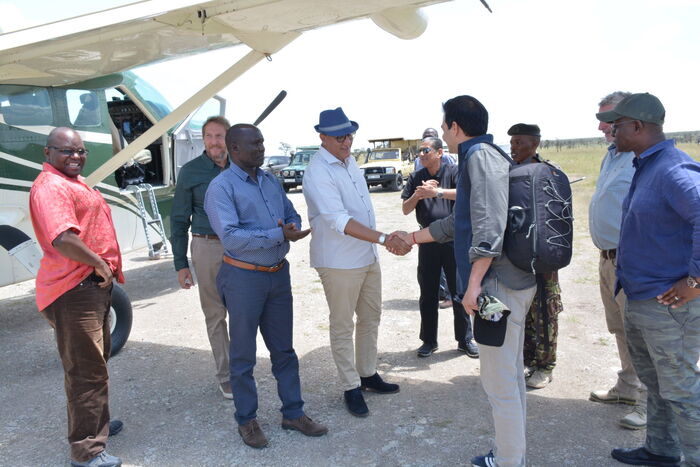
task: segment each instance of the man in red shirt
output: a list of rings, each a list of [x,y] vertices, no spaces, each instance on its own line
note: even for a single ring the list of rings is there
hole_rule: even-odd
[[[59,127],[50,132],[45,149],[46,161],[30,192],[30,213],[37,240],[44,253],[36,281],[36,297],[38,307],[55,330],[58,349],[64,369],[68,412],[68,438],[71,449],[71,462],[72,466],[109,467],[121,465],[121,459],[106,453],[105,447],[109,431],[108,381],[107,362],[110,352],[110,329],[108,319],[111,302],[112,280],[123,282],[121,256],[109,207],[99,192],[86,185],[81,173],[88,153],[78,133],[69,128]]]

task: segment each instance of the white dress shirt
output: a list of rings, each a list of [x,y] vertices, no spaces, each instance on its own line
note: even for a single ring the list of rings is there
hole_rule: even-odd
[[[352,219],[372,229],[376,229],[376,220],[367,184],[352,155],[342,162],[322,147],[313,157],[305,172],[303,182],[303,193],[307,202],[309,223],[312,229],[310,247],[310,262],[312,267],[316,268],[320,267],[342,269],[353,269],[367,266],[378,260],[376,244],[357,239],[344,233],[347,222]]]

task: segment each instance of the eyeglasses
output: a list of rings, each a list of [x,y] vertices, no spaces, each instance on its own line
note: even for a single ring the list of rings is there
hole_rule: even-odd
[[[89,151],[87,149],[79,148],[81,149],[65,148],[61,148],[53,146],[47,146],[47,148],[56,150],[58,152],[64,155],[68,156],[72,156],[73,154],[77,154],[80,156],[88,155]]]
[[[352,142],[354,139],[355,133],[351,133],[344,135],[340,136],[336,136],[334,137],[338,143],[342,143],[345,142],[346,139],[348,139]]]
[[[628,121],[624,121],[617,123],[613,122],[611,125],[611,130],[614,131],[621,126],[625,125],[626,124],[635,122],[638,120],[626,120]]]
[[[427,148],[420,148],[418,151],[419,155],[424,155],[429,153],[433,151],[433,148],[429,148],[425,147]]]

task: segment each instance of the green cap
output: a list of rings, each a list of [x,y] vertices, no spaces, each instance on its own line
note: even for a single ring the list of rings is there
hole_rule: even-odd
[[[659,125],[663,125],[665,117],[665,110],[662,104],[658,98],[648,93],[637,93],[626,97],[617,104],[614,109],[596,114],[597,119],[603,122],[611,123],[623,117],[627,117],[632,119]]]

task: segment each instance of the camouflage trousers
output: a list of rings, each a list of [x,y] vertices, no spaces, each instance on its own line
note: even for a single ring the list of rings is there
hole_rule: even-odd
[[[659,304],[655,299],[641,300],[628,300],[625,312],[625,331],[632,361],[639,378],[647,386],[647,431],[645,447],[653,453],[668,456],[685,456],[684,466],[700,466],[700,369],[697,364],[700,357],[700,297],[676,309]]]
[[[563,310],[557,272],[543,274],[536,274],[537,286],[537,291],[530,307],[525,321],[524,356],[524,363],[526,367],[552,370],[556,364],[556,354],[558,327],[558,314]]]

